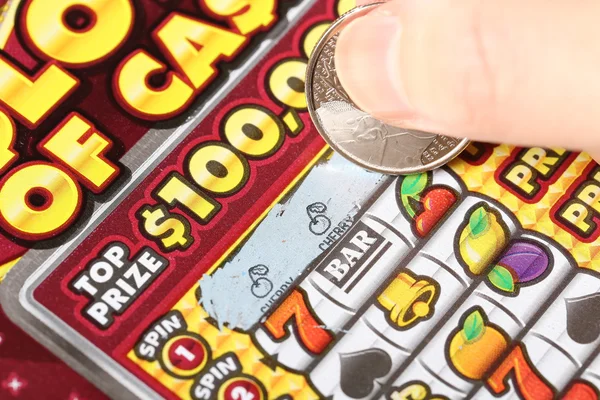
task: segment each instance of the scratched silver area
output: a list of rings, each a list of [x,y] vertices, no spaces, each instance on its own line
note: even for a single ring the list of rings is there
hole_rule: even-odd
[[[308,67],[306,83],[306,91],[310,115],[318,130],[331,147],[351,161],[371,170],[392,175],[405,175],[431,170],[447,163],[459,154],[470,142],[466,139],[456,139],[432,133],[405,129],[389,125],[360,110],[348,96],[337,77],[334,60],[335,49],[339,33],[348,22],[369,12],[375,4],[358,8],[344,15],[332,25],[315,48]]]

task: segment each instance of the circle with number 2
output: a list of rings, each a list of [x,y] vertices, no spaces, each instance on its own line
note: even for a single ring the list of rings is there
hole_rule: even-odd
[[[166,372],[180,378],[190,378],[200,372],[205,366],[210,358],[210,354],[207,346],[201,337],[193,334],[186,333],[172,338],[163,346],[161,362]]]
[[[220,388],[218,398],[220,400],[265,400],[265,394],[263,389],[260,384],[251,377],[244,376],[242,377],[238,377],[232,378],[225,382]]]

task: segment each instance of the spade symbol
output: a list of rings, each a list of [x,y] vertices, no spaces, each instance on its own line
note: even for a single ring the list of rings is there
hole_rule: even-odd
[[[340,385],[343,392],[351,398],[363,398],[369,395],[373,391],[375,379],[385,376],[391,371],[392,363],[390,356],[382,350],[378,349],[368,349],[352,353],[340,354],[341,368],[341,372]]]
[[[570,338],[576,342],[582,344],[590,344],[600,337],[600,318],[597,317],[600,313],[600,293],[593,294],[575,298],[565,299],[567,315],[567,332]]]

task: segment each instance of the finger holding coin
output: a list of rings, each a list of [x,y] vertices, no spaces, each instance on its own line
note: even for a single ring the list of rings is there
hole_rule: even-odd
[[[308,66],[306,82],[306,91],[310,115],[319,132],[332,148],[351,161],[369,170],[392,175],[404,175],[418,173],[434,169],[445,164],[458,155],[469,143],[468,139],[457,139],[433,133],[406,129],[382,121],[363,111],[350,97],[343,87],[336,70],[335,52],[340,32],[349,24],[372,11],[379,3],[371,3],[360,6],[342,16],[327,30],[313,52]],[[379,60],[363,60],[367,63],[375,63]]]

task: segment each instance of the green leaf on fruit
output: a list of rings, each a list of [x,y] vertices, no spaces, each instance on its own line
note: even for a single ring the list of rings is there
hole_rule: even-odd
[[[426,172],[421,174],[411,175],[405,177],[402,182],[401,189],[401,195],[412,197],[416,197],[426,188],[428,179]]]
[[[505,292],[513,293],[515,290],[515,286],[513,277],[509,270],[502,266],[496,265],[488,275],[489,281],[497,288]]]
[[[483,335],[485,328],[483,316],[479,310],[476,310],[466,317],[463,326],[463,333],[465,337],[468,342],[476,341],[478,339]]]
[[[484,207],[480,207],[473,211],[470,217],[469,222],[469,228],[472,235],[476,237],[487,231],[490,225],[490,218],[488,213]]]
[[[403,179],[402,184],[400,190],[400,195],[402,203],[405,209],[409,215],[413,218],[416,216],[416,212],[410,201],[411,198],[418,198],[425,188],[426,188],[428,180],[427,173],[420,174],[407,176]]]

